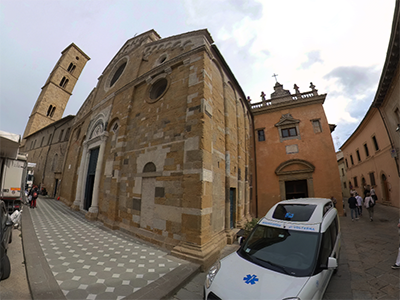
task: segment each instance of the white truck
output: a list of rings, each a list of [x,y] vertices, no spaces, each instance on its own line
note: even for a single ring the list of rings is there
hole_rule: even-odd
[[[16,210],[20,210],[25,200],[25,187],[27,164],[27,154],[18,154],[18,149],[20,140],[20,136],[15,134],[0,131],[0,200],[4,201],[10,214]]]

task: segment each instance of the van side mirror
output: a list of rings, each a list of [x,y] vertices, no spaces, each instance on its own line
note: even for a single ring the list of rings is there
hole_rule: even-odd
[[[338,263],[336,258],[332,257],[329,257],[328,260],[327,268],[329,269],[336,268],[338,267]]]
[[[337,263],[337,259],[333,257],[328,257],[327,262],[327,264],[321,264],[320,267],[322,269],[328,269],[337,268],[338,264]]]
[[[246,238],[242,236],[240,236],[238,240],[240,246],[241,245],[245,242],[245,240]]]

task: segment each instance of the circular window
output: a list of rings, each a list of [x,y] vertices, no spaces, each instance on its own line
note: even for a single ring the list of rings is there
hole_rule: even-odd
[[[110,87],[114,85],[114,84],[119,78],[122,74],[125,68],[127,63],[125,61],[117,70],[114,74],[110,82]]]
[[[158,80],[151,86],[150,93],[149,95],[150,99],[155,100],[162,96],[165,91],[166,91],[168,85],[168,81],[166,78],[162,78]]]

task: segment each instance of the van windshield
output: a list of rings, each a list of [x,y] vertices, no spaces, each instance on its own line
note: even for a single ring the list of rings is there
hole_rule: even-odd
[[[317,254],[320,234],[315,232],[299,231],[261,225],[257,225],[252,232],[249,237],[238,251],[238,254],[243,258],[251,262],[266,268],[293,276],[300,277],[312,275],[317,259]]]

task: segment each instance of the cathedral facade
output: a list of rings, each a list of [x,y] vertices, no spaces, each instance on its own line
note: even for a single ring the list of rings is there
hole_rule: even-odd
[[[206,29],[161,39],[153,29],[127,41],[106,67],[94,88],[70,124],[68,137],[63,138],[66,150],[58,156],[60,172],[55,195],[74,209],[83,211],[88,219],[101,221],[109,228],[122,230],[155,244],[171,250],[172,254],[199,263],[206,268],[216,259],[221,249],[234,238],[237,231],[250,217],[253,140],[253,120],[249,105],[242,90]],[[39,132],[28,135],[27,146],[36,137]]]

